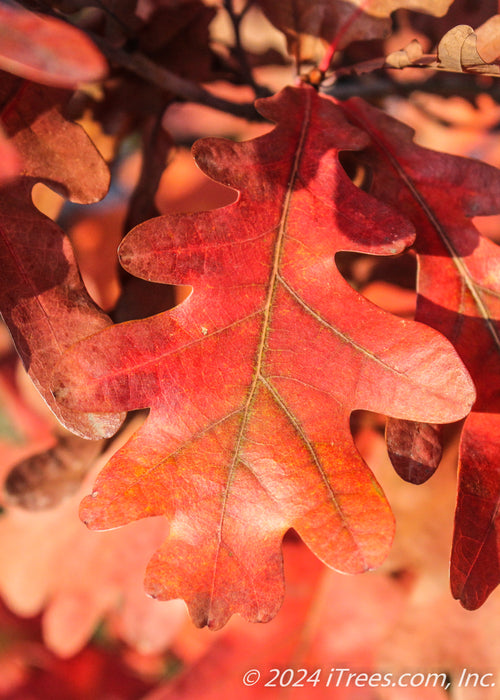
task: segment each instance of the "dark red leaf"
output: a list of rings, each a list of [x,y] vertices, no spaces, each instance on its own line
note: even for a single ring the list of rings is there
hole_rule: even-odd
[[[419,258],[418,291],[416,318],[439,330],[452,341],[474,380],[478,396],[472,413],[466,420],[462,447],[456,529],[451,565],[452,589],[466,608],[478,607],[499,582],[499,562],[496,541],[498,488],[497,475],[498,415],[500,408],[500,253],[497,245],[481,236],[471,221],[471,217],[491,215],[500,211],[500,173],[496,168],[477,161],[430,151],[413,144],[411,130],[359,100],[349,102],[346,109],[355,124],[362,125],[372,137],[372,146],[367,155],[374,173],[373,190],[379,197],[408,215],[418,231],[415,248]],[[420,477],[423,466],[413,471],[413,454],[422,462],[427,451],[427,439],[422,431],[410,430],[408,424],[389,424],[392,445],[397,445],[399,470]],[[423,467],[431,472],[436,466],[432,457]]]
[[[62,192],[74,202],[90,203],[103,197],[107,191],[109,176],[107,167],[81,127],[63,118],[60,105],[67,97],[62,91],[28,83],[4,74],[0,83],[0,101],[4,106],[2,121],[5,132],[23,160],[23,175],[2,188],[0,199],[0,258],[2,265],[2,284],[0,288],[0,308],[23,362],[35,384],[49,405],[64,425],[81,436],[93,439],[114,434],[124,416],[80,414],[58,407],[47,384],[47,379],[61,353],[75,341],[110,324],[110,320],[92,301],[83,286],[69,241],[60,227],[38,211],[31,201],[31,189],[36,182],[42,182]]]
[[[392,419],[387,422],[386,437],[387,448],[393,465],[399,475],[405,480],[415,484],[420,484],[430,478],[439,465],[443,450],[441,437],[442,427],[437,425]]]

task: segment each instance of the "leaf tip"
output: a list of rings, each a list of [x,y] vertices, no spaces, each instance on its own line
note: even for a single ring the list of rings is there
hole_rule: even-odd
[[[79,514],[80,520],[90,529],[99,529],[95,509],[95,501],[99,494],[97,490],[94,490],[91,494],[85,497],[80,503]]]

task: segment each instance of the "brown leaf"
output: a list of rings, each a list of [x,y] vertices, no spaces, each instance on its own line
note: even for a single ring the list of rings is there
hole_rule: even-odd
[[[22,158],[23,166],[22,176],[2,188],[0,200],[0,257],[3,266],[0,290],[0,308],[23,362],[39,391],[64,425],[81,436],[93,439],[108,436],[116,432],[124,416],[80,414],[58,407],[47,383],[47,377],[58,356],[73,342],[111,323],[109,318],[93,303],[83,286],[69,241],[60,227],[38,211],[32,203],[31,192],[35,182],[42,182],[64,194],[74,202],[90,203],[103,197],[108,187],[109,173],[106,165],[80,126],[67,121],[61,113],[61,105],[68,97],[63,91],[26,82],[4,73],[0,75],[0,103],[4,105],[2,120],[5,133]]]
[[[389,67],[398,68],[398,69],[409,66],[418,61],[423,56],[423,50],[421,44],[416,40],[412,40],[404,49],[393,52],[385,58],[385,65]]]
[[[59,436],[57,444],[48,450],[33,455],[16,464],[9,473],[5,482],[5,502],[9,505],[15,505],[30,510],[38,510],[53,507],[65,498],[77,491],[84,477],[104,447],[106,441],[91,441],[69,434]]]
[[[494,76],[500,75],[500,66],[494,63],[485,61],[478,52],[477,45],[477,36],[472,27],[465,25],[459,25],[447,32],[438,45],[438,60],[436,65],[433,64],[432,67],[449,71],[458,72],[471,72]]]
[[[256,0],[270,21],[286,35],[290,52],[295,52],[302,35],[319,37],[330,43],[337,37],[339,49],[358,39],[366,40],[386,37],[391,31],[390,14],[397,9],[405,9],[423,12],[436,16],[440,16],[445,14],[453,0],[375,0],[368,2],[364,0],[318,0],[312,4],[309,0]]]

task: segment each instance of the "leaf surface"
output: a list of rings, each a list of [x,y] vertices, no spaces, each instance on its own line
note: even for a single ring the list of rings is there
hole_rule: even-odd
[[[419,232],[414,246],[419,258],[418,293],[416,318],[439,330],[452,341],[474,380],[478,396],[471,414],[466,420],[462,438],[455,532],[451,566],[451,582],[454,595],[468,608],[479,607],[500,580],[498,521],[498,501],[500,490],[497,473],[498,435],[498,415],[500,408],[500,253],[498,246],[480,235],[471,220],[473,216],[490,215],[500,211],[500,172],[492,166],[461,157],[442,154],[419,147],[412,142],[412,131],[358,100],[350,103],[348,110],[355,124],[363,124],[371,131],[373,147],[367,155],[375,176],[373,192],[408,215]],[[400,474],[418,483],[418,474],[431,473],[437,465],[435,458],[429,458],[429,432],[432,428],[389,421],[390,445],[397,445],[398,455],[392,455]],[[418,456],[420,472],[415,470],[415,452]]]
[[[0,69],[7,71],[24,78],[51,86],[68,88],[75,87],[82,82],[102,79],[106,75],[107,69],[106,61],[98,49],[85,34],[78,29],[56,18],[39,16],[22,8],[0,4]]]
[[[3,185],[6,181],[10,180],[19,174],[21,167],[20,159],[15,149],[5,135],[2,129],[0,127],[0,184]]]
[[[61,104],[66,98],[66,92],[26,82],[4,74],[0,86],[0,103],[4,106],[1,118],[5,132],[21,157],[23,165],[21,176],[4,186],[0,193],[0,259],[2,267],[2,278],[0,288],[0,309],[25,366],[38,389],[58,418],[69,429],[85,438],[105,437],[115,433],[123,418],[120,414],[106,415],[78,414],[58,406],[48,386],[48,379],[55,363],[67,347],[77,340],[110,324],[110,320],[91,300],[81,280],[70,243],[60,227],[36,209],[31,199],[31,192],[35,182],[42,182],[63,193],[75,202],[88,203],[99,200],[106,194],[109,178],[107,166],[80,126],[67,121],[61,114]]]
[[[366,40],[386,37],[391,32],[390,14],[397,9],[404,9],[425,12],[435,16],[445,15],[453,0],[320,0],[313,3],[306,0],[256,0],[270,21],[287,36],[289,48],[292,52],[302,36],[319,37],[331,43],[340,31],[343,35],[339,42],[340,48],[355,40]]]
[[[195,663],[185,664],[183,671],[177,678],[170,679],[149,694],[147,700],[182,700],[195,697],[204,700],[235,696],[244,700],[260,700],[265,683],[265,694],[272,700],[283,697],[283,686],[268,669],[295,669],[294,676],[287,689],[287,696],[294,700],[308,695],[323,700],[331,698],[333,687],[335,700],[375,700],[373,686],[349,687],[332,668],[363,668],[364,672],[373,673],[377,670],[376,649],[391,631],[404,607],[407,595],[398,582],[379,572],[353,578],[343,576],[322,566],[300,542],[286,542],[284,546],[286,574],[288,584],[282,611],[276,619],[264,626],[255,626],[235,617],[224,630],[210,635],[208,649]],[[252,686],[243,686],[242,679],[250,668],[261,671],[260,680]],[[189,638],[183,642],[182,635],[173,648],[178,653],[189,645]],[[307,669],[307,677],[303,678],[299,668]],[[284,672],[283,680],[286,684],[289,672]]]
[[[484,75],[500,76],[500,66],[496,60],[500,52],[500,40],[493,41],[490,36],[497,32],[499,16],[495,16],[496,22],[483,25],[476,33],[469,25],[458,25],[447,32],[438,44],[438,62],[433,67],[455,72],[465,72],[480,73]],[[484,51],[485,59],[481,54],[478,48]]]
[[[41,615],[44,640],[48,648],[64,658],[80,651],[95,632],[97,625],[104,621],[113,625],[114,634],[139,651],[150,652],[165,650],[187,617],[185,606],[179,600],[160,604],[145,596],[142,581],[149,548],[158,547],[168,530],[167,524],[162,518],[148,519],[134,527],[103,533],[89,532],[77,517],[78,505],[96,472],[117,446],[112,443],[108,449],[108,454],[96,460],[93,470],[77,492],[51,509],[35,513],[10,507],[0,521],[0,589],[3,599],[11,610],[22,616]],[[116,440],[123,442],[125,435],[121,434]]]
[[[185,597],[197,624],[221,625],[237,610],[249,619],[264,621],[275,615],[283,593],[280,543],[285,531],[293,526],[313,552],[331,567],[351,573],[372,569],[383,560],[393,536],[392,516],[379,487],[354,447],[348,423],[352,409],[363,408],[416,420],[450,421],[461,417],[475,399],[472,385],[450,344],[432,329],[390,315],[366,301],[346,283],[335,266],[335,252],[346,249],[388,255],[403,250],[413,240],[413,231],[402,217],[356,187],[338,161],[338,150],[363,148],[366,134],[347,124],[335,102],[304,87],[285,89],[275,97],[257,103],[263,115],[279,124],[270,134],[241,144],[218,139],[205,139],[194,148],[198,165],[211,177],[240,190],[238,202],[222,209],[185,216],[158,217],[135,228],[121,244],[121,260],[126,269],[149,280],[193,285],[193,294],[174,310],[140,321],[121,324],[72,347],[64,359],[55,380],[56,396],[76,410],[116,410],[152,407],[146,424],[113,459],[82,506],[82,517],[92,529],[110,528],[151,515],[166,515],[171,523],[170,537],[148,565],[147,591],[158,598]]]

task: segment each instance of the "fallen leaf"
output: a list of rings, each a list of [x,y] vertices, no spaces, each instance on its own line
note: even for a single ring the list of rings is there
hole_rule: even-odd
[[[17,6],[0,4],[0,69],[39,83],[57,87],[72,88],[85,81],[93,81],[103,79],[107,72],[107,64],[101,53],[88,37],[77,28],[54,17],[41,16]]]
[[[0,258],[2,262],[2,284],[0,288],[0,309],[24,364],[38,389],[55,414],[68,429],[87,438],[99,438],[114,434],[122,421],[123,416],[78,414],[58,406],[47,384],[47,376],[64,349],[77,340],[111,323],[110,319],[93,303],[83,286],[69,241],[60,227],[37,210],[31,201],[31,191],[35,182],[42,182],[63,193],[72,201],[82,203],[96,202],[107,193],[109,173],[106,165],[80,126],[66,120],[61,114],[61,105],[67,98],[67,92],[26,82],[3,73],[0,85],[0,99],[4,107],[2,121],[5,132],[23,160],[22,176],[1,188],[0,207]]]
[[[402,250],[413,240],[413,232],[404,219],[355,186],[337,160],[339,149],[360,150],[366,143],[366,134],[346,123],[337,104],[307,87],[286,89],[272,99],[257,102],[263,115],[279,124],[271,133],[239,145],[219,138],[200,141],[194,150],[198,164],[208,175],[240,191],[237,203],[211,212],[153,219],[134,229],[120,246],[124,268],[149,280],[193,285],[193,294],[174,310],[140,321],[118,325],[73,346],[63,360],[54,385],[57,397],[75,409],[119,410],[151,406],[147,422],[113,458],[82,507],[82,517],[92,529],[105,529],[153,515],[166,515],[171,523],[170,537],[149,563],[146,590],[160,599],[184,597],[197,624],[219,627],[237,610],[248,619],[266,621],[278,611],[283,593],[280,544],[284,533],[292,526],[317,556],[334,568],[351,573],[373,568],[383,560],[392,539],[392,516],[382,493],[353,446],[349,428],[350,411],[361,407],[414,420],[451,421],[464,415],[474,398],[472,385],[448,342],[430,328],[393,316],[370,304],[347,284],[334,265],[338,249],[390,255]]]

